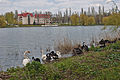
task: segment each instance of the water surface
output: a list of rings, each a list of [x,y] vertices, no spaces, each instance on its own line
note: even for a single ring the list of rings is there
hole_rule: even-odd
[[[93,37],[97,37],[99,41],[98,35],[99,36],[107,32],[109,32],[109,30],[104,30],[106,31],[100,30],[105,26],[76,26],[66,27],[62,26],[64,27],[32,27],[12,28],[0,28],[0,65],[1,65],[0,69],[2,70],[6,70],[6,69],[11,67],[22,66],[23,54],[25,50],[29,50],[31,51],[31,55],[29,56],[33,57],[31,56],[37,57],[41,57],[40,48],[46,49],[44,48],[51,47],[49,48],[54,49],[54,47],[55,43],[59,40],[63,40],[66,37],[73,41],[74,42],[80,42],[82,43],[83,41],[87,43],[85,44],[89,44]]]

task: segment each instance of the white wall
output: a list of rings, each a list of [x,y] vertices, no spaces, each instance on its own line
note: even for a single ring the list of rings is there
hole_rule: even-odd
[[[30,16],[30,24],[33,24],[35,19],[35,23],[38,24],[50,24],[51,20],[50,22],[50,18],[46,19],[47,18],[39,18],[39,22],[36,20],[38,19]],[[28,24],[28,16],[26,17],[22,17],[21,20],[19,15],[18,17],[18,21],[22,21],[22,24]]]

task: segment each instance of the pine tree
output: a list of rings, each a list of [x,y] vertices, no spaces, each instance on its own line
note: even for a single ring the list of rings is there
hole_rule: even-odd
[[[102,23],[102,19],[101,10],[101,6],[99,6],[99,17],[98,24],[101,24]]]
[[[66,9],[65,16],[65,23],[68,24],[69,23],[68,20],[68,9]]]
[[[88,16],[90,16],[90,7],[88,7]]]
[[[103,5],[103,18],[105,16],[104,7]]]
[[[18,12],[19,11],[15,10],[15,18],[17,21],[18,17]]]
[[[95,11],[94,7],[91,7],[92,12],[92,16],[95,16]]]
[[[81,10],[81,14],[84,14],[84,11],[82,7]]]
[[[69,8],[69,20],[68,21],[70,25],[71,23],[71,19],[70,18],[72,14],[71,15],[72,11],[71,13],[71,8]]]

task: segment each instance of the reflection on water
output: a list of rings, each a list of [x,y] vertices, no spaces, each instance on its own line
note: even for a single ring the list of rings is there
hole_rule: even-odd
[[[100,30],[104,27],[102,26],[90,26],[84,27],[82,26],[78,27],[72,26],[74,27],[39,27],[21,28],[4,28],[0,29],[0,64],[2,67],[2,68],[0,67],[0,69],[5,70],[8,68],[18,66],[22,66],[23,55],[24,51],[29,50],[31,51],[31,58],[32,56],[37,57],[41,57],[40,48],[43,48],[45,51],[45,48],[50,47],[52,50],[54,47],[54,43],[58,41],[58,40],[62,40],[66,37],[73,41],[78,42],[82,41],[81,42],[85,41],[88,45],[90,41],[91,41],[93,37],[97,37],[101,34],[109,30],[103,31]],[[68,55],[64,55],[65,58]],[[70,56],[69,54],[68,56]]]

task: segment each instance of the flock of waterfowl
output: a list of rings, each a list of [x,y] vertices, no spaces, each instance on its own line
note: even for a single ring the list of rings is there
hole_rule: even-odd
[[[78,47],[73,49],[73,55],[81,54],[86,51],[89,51],[89,47],[90,49],[91,47],[92,46],[97,47],[99,46],[101,48],[107,47],[105,46],[112,43],[116,43],[117,40],[119,40],[120,42],[120,38],[117,39],[117,37],[116,39],[111,41],[112,40],[106,40],[102,39],[97,43],[96,43],[93,41],[91,46],[84,45],[86,44],[85,43],[84,41],[82,46],[78,45]]]
[[[43,50],[40,51],[42,55],[41,58],[44,63],[56,60],[60,58],[61,57],[61,53],[58,51],[54,52],[56,51],[50,51],[45,54],[44,55]],[[25,51],[24,54],[23,65],[26,66],[28,62],[29,64],[31,61],[31,60],[28,56],[28,54],[31,52],[29,51]],[[36,58],[32,57],[32,61],[36,61],[41,63],[40,58]]]
[[[44,54],[43,50],[40,50],[41,54],[42,54],[41,58],[44,63],[53,61],[58,59],[61,58],[61,52],[59,51],[53,51],[55,50],[50,51],[45,54]],[[89,46],[85,45],[85,43],[84,41],[82,45],[83,46],[79,45],[75,48],[73,48],[72,53],[73,55],[77,55],[81,54],[86,51],[89,51],[89,49],[91,46]],[[106,47],[106,44],[116,43],[117,40],[120,40],[120,38],[118,39],[116,39],[112,41],[108,40],[101,39],[98,43],[97,46],[95,43],[91,43],[93,44],[91,45],[95,47],[100,46],[98,47],[102,48]],[[25,51],[24,54],[23,65],[26,66],[26,64],[31,62],[31,59],[26,55],[30,53],[30,51]],[[36,58],[32,57],[32,61],[37,61],[41,63],[40,58]]]

